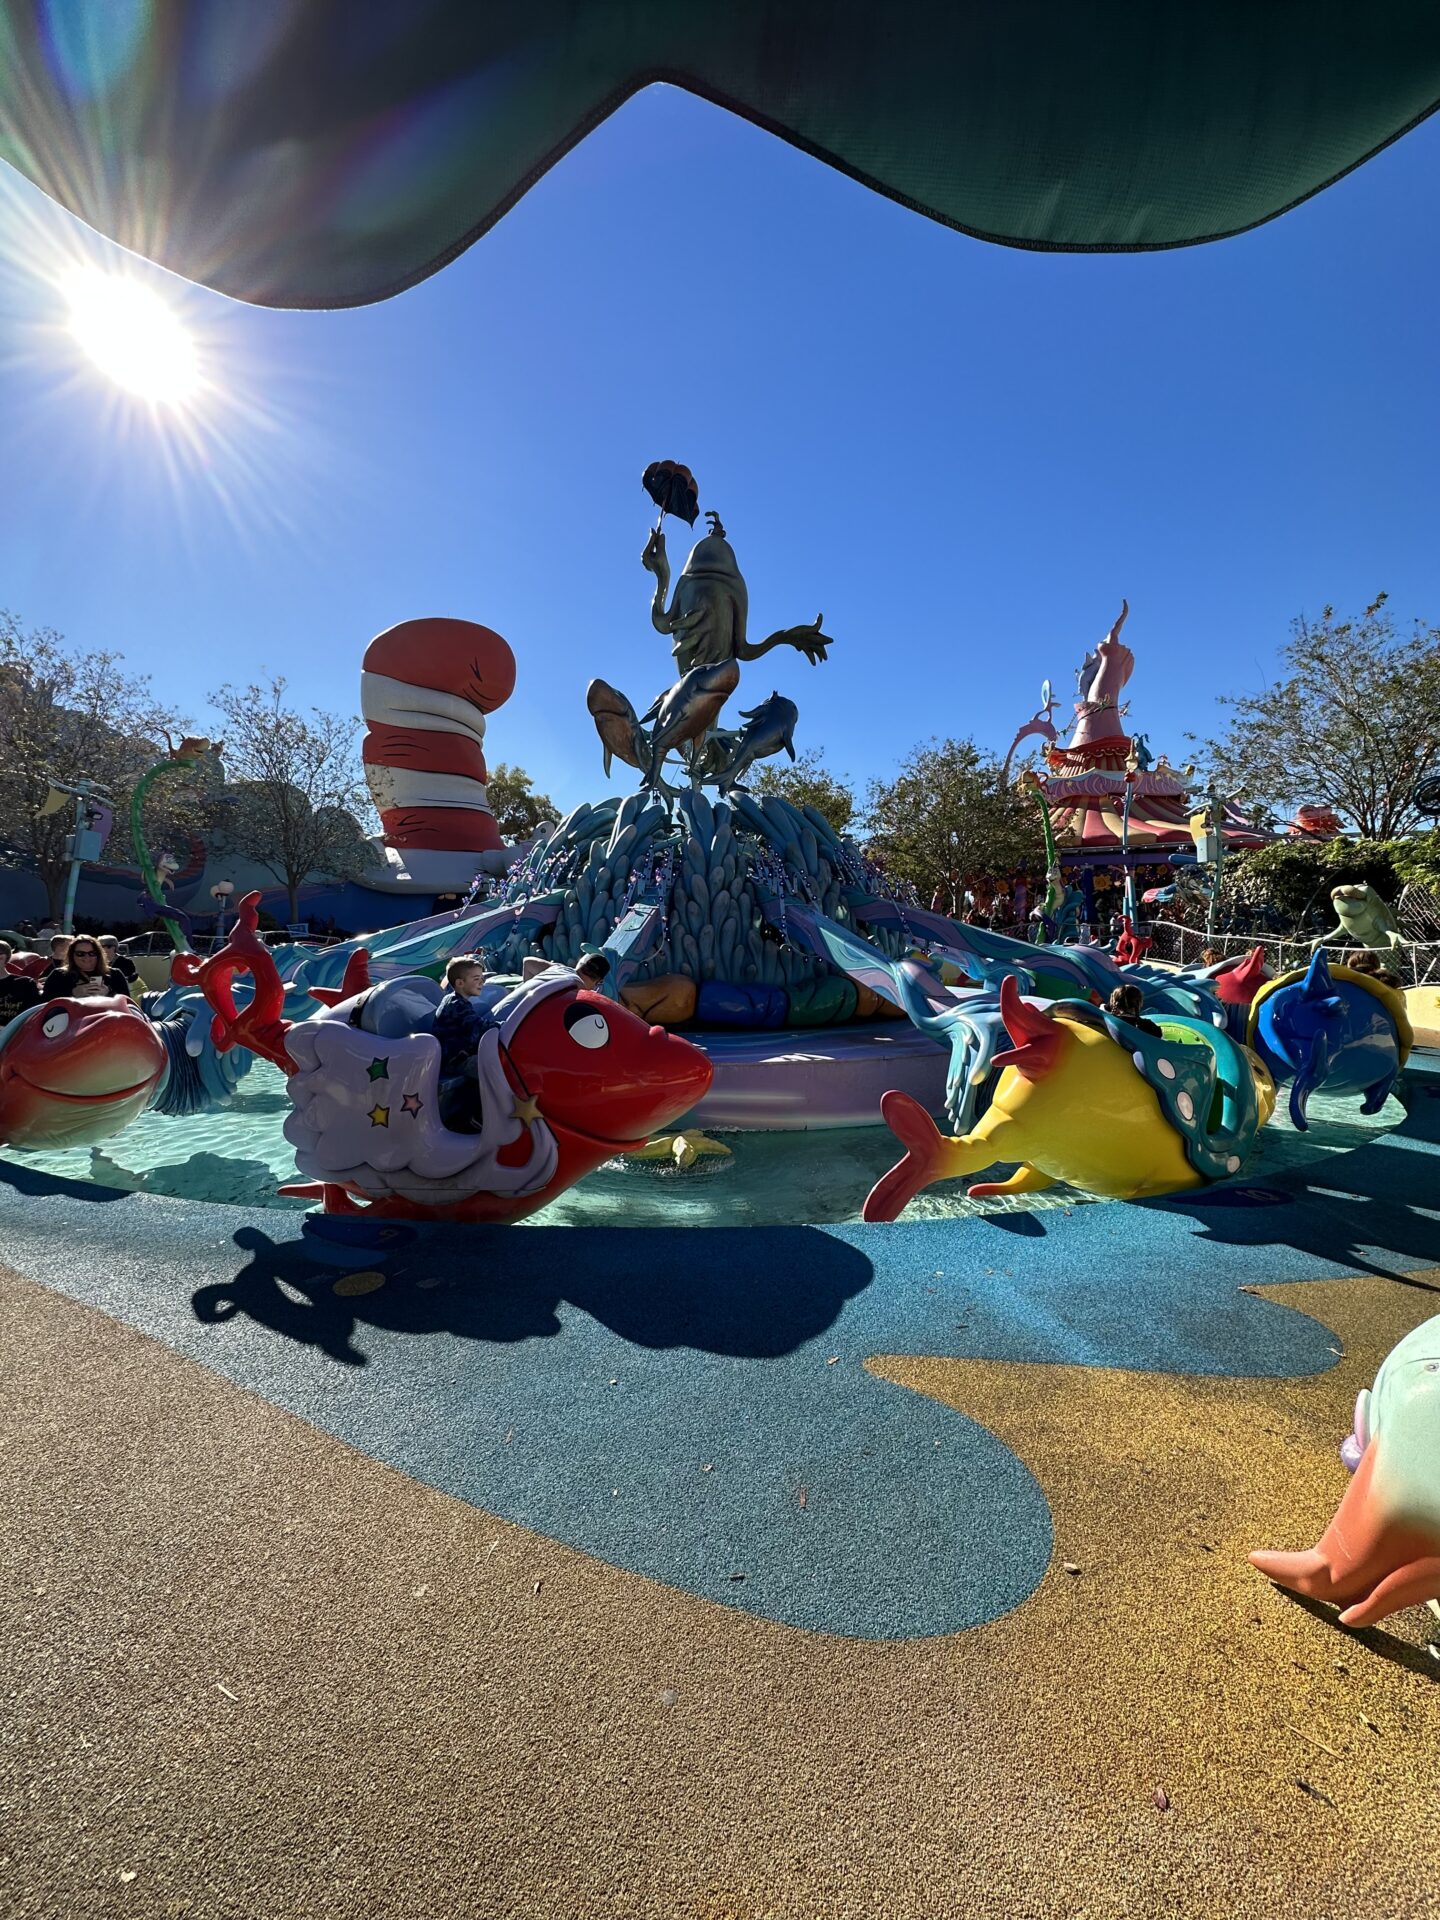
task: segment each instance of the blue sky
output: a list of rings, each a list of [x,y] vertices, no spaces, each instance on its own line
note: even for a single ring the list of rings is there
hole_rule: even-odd
[[[1396,613],[1440,619],[1439,117],[1329,192],[1260,232],[1210,247],[1136,258],[1028,254],[975,243],[893,205],[708,104],[654,88],[596,132],[459,261],[405,297],[347,314],[289,314],[246,308],[152,273],[197,332],[224,405],[188,448],[77,362],[51,276],[60,257],[114,253],[11,174],[0,181],[0,408],[7,444],[0,529],[0,604],[83,645],[117,647],[197,721],[218,681],[283,669],[300,700],[355,712],[359,658],[374,631],[425,612],[474,617],[505,634],[520,661],[516,696],[490,723],[490,759],[518,760],[563,804],[606,790],[583,687],[599,673],[646,705],[669,678],[669,650],[647,621],[650,581],[637,562],[652,516],[638,479],[651,458],[685,460],[726,523],[750,585],[752,637],[823,613],[836,645],[822,669],[784,651],[749,669],[742,694],[790,693],[802,708],[798,744],[823,746],[832,767],[862,781],[935,733],[969,733],[1000,751],[1050,675],[1068,702],[1076,664],[1129,596],[1133,721],[1180,760],[1184,731],[1212,725],[1217,693],[1261,684],[1295,614],[1389,590]],[[687,530],[667,521],[677,570]]]

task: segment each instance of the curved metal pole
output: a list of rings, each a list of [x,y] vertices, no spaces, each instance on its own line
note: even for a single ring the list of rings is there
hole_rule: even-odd
[[[145,840],[143,828],[143,806],[151,787],[163,772],[175,769],[194,770],[198,763],[192,757],[172,758],[167,755],[149,768],[137,783],[131,798],[130,823],[132,844],[148,895],[171,938],[176,952],[187,952],[187,942],[180,924],[168,913],[158,875]]]
[[[1064,901],[1064,891],[1048,798],[1038,776],[1032,772],[1021,776],[1022,788],[1035,800],[1040,812],[1046,853],[1046,892],[1040,911],[1058,928],[1060,911]]]
[[[1223,832],[1224,812],[1224,801],[1212,785],[1208,795],[1212,830],[1215,836],[1215,858],[1212,873],[1206,932],[1207,940],[1213,940],[1217,921],[1220,897],[1224,848]]]

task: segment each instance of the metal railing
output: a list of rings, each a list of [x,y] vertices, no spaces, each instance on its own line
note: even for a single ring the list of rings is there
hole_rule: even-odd
[[[1145,930],[1152,938],[1151,957],[1183,966],[1199,966],[1203,949],[1211,948],[1223,957],[1244,954],[1258,945],[1263,949],[1267,970],[1278,974],[1308,965],[1314,950],[1312,936],[1295,935],[1282,937],[1236,933],[1207,934],[1202,930],[1163,920],[1147,923]],[[1386,955],[1383,964],[1399,975],[1406,986],[1440,982],[1440,942],[1406,941]],[[1326,943],[1327,959],[1341,964],[1361,950],[1353,945]]]

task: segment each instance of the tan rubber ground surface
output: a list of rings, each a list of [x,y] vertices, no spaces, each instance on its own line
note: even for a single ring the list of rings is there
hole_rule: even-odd
[[[997,1432],[1038,1474],[1056,1517],[1056,1560],[1034,1597],[1009,1617],[953,1639],[876,1645],[810,1635],[716,1607],[610,1568],[417,1485],[115,1322],[0,1269],[0,1911],[11,1920],[170,1915],[205,1920],[842,1920],[1108,1920],[1120,1916],[1403,1920],[1440,1910],[1440,1661],[1425,1650],[1440,1623],[1421,1611],[1359,1635],[1276,1593],[1244,1563],[1248,1546],[1310,1544],[1343,1488],[1335,1447],[1354,1396],[1393,1340],[1440,1305],[1424,1282],[1340,1281],[1270,1290],[1335,1329],[1348,1355],[1331,1375],[1297,1382],[1211,1380],[966,1361],[876,1359],[884,1376],[962,1406]]]

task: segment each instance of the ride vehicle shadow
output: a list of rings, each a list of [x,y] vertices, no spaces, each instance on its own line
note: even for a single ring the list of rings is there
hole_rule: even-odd
[[[371,1273],[340,1278],[307,1244],[273,1239],[258,1227],[244,1226],[232,1238],[247,1260],[230,1279],[199,1287],[191,1297],[196,1319],[210,1325],[242,1316],[352,1367],[367,1363],[354,1338],[363,1324],[400,1334],[436,1334],[503,1345],[561,1333],[563,1304],[577,1309],[634,1346],[653,1349],[686,1347],[728,1358],[773,1359],[792,1353],[827,1330],[874,1276],[870,1260],[855,1247],[813,1228],[655,1230],[629,1236],[611,1229],[478,1227],[422,1230],[393,1253],[377,1247]]]

